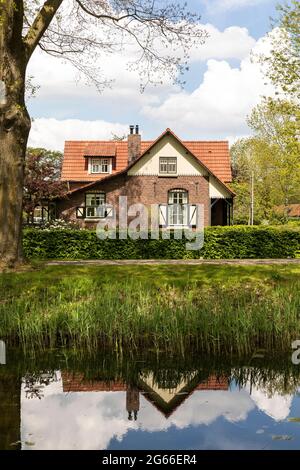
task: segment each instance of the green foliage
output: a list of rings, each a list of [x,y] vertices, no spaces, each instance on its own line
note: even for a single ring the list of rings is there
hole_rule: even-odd
[[[276,221],[276,206],[285,206],[287,215],[288,204],[300,202],[300,144],[299,140],[300,126],[300,107],[294,103],[283,100],[274,100],[266,97],[252,112],[248,119],[248,124],[254,132],[254,137],[237,141],[231,148],[231,156],[234,174],[234,180],[232,187],[237,195],[235,202],[235,212],[236,222],[247,223],[249,219],[251,186],[250,180],[252,173],[254,178],[254,215],[255,223]]]
[[[184,283],[180,286],[172,284],[170,278],[155,280],[149,276],[147,282],[142,282],[135,276],[126,276],[126,265],[122,280],[111,275],[107,280],[100,268],[94,276],[90,270],[84,275],[68,270],[68,276],[52,278],[52,282],[46,282],[47,270],[39,272],[35,282],[22,285],[22,275],[6,275],[0,278],[0,337],[8,341],[9,345],[20,344],[25,350],[64,347],[80,349],[89,352],[108,350],[120,354],[150,349],[159,352],[187,356],[192,352],[201,352],[214,355],[251,354],[259,347],[270,351],[289,351],[292,340],[300,334],[299,312],[300,302],[300,291],[299,278],[294,277],[294,282],[288,282],[276,272],[273,279],[267,275],[261,282],[241,279],[230,283],[230,266],[226,274],[208,285],[200,282],[193,282],[189,277],[189,268],[185,267]],[[222,266],[215,268],[215,277]]]
[[[24,229],[23,243],[25,256],[31,259],[153,259],[197,259],[202,258],[209,259],[284,258],[294,258],[300,249],[300,228],[296,226],[291,228],[287,227],[260,227],[234,226],[232,227],[210,227],[205,229],[204,247],[200,250],[186,250],[186,239],[178,240],[172,236],[171,240],[150,240],[150,234],[148,240],[133,240],[129,238],[122,240],[105,239],[101,240],[97,238],[95,231],[88,230],[56,229],[52,230]]]
[[[276,7],[279,13],[279,18],[273,26],[278,26],[271,34],[271,49],[270,54],[262,54],[259,58],[260,62],[266,67],[266,73],[268,77],[277,88],[279,92],[283,91],[288,96],[292,98],[300,98],[300,4],[298,0],[292,0],[287,3],[280,4]]]

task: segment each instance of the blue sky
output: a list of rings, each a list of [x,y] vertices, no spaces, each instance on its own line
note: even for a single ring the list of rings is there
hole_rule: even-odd
[[[270,17],[276,16],[275,7],[277,0],[189,0],[188,4],[191,10],[201,13],[203,27],[210,33],[210,40],[196,52],[192,51],[190,70],[186,75],[186,85],[184,89],[174,86],[166,80],[163,86],[148,89],[140,95],[138,78],[135,73],[126,71],[126,50],[121,57],[104,57],[105,69],[110,71],[110,76],[114,81],[113,87],[100,94],[92,87],[86,86],[83,80],[76,82],[76,72],[70,66],[37,51],[34,55],[28,73],[34,76],[34,82],[40,85],[40,89],[36,97],[28,102],[29,111],[34,121],[30,138],[31,145],[62,149],[64,140],[73,139],[95,139],[110,138],[113,132],[119,135],[127,134],[128,124],[140,124],[144,138],[155,138],[165,127],[170,127],[184,139],[228,139],[232,142],[250,132],[246,124],[246,117],[265,94],[272,94],[272,87],[266,87],[258,65],[250,62],[251,51],[260,51],[263,46],[263,38],[270,29]]]
[[[229,26],[236,25],[246,27],[249,31],[251,35],[257,39],[264,35],[270,28],[269,17],[276,17],[276,4],[280,2],[276,0],[244,0],[228,1],[226,5],[234,5],[230,8],[214,7],[214,5],[221,4],[222,2],[211,0],[189,0],[188,4],[202,15],[202,20],[204,23],[209,22],[213,24],[220,29],[224,29]],[[212,4],[211,8],[207,7],[208,3]],[[222,4],[226,4],[225,0]]]

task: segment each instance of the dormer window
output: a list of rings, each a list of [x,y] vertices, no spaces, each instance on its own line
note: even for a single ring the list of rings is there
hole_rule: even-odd
[[[162,175],[176,175],[177,173],[177,158],[175,157],[160,157],[159,162],[159,174]]]
[[[112,160],[109,158],[91,158],[90,160],[89,167],[90,173],[95,174],[110,174],[112,171]]]

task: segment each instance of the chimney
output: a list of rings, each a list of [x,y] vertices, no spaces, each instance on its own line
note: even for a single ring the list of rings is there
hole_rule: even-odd
[[[139,133],[139,126],[130,125],[129,130],[130,128],[130,132],[128,136],[128,164],[130,164],[140,156],[141,152],[141,136]]]

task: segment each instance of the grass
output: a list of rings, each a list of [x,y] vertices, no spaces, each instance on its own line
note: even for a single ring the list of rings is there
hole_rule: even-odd
[[[300,267],[295,265],[239,266],[218,265],[190,266],[130,266],[37,266],[34,271],[0,274],[0,338],[5,339],[11,344],[21,345],[25,349],[42,349],[59,346],[83,349],[89,351],[106,348],[120,354],[146,349],[184,355],[191,351],[215,354],[248,354],[257,348],[275,351],[290,351],[291,341],[300,338]]]

